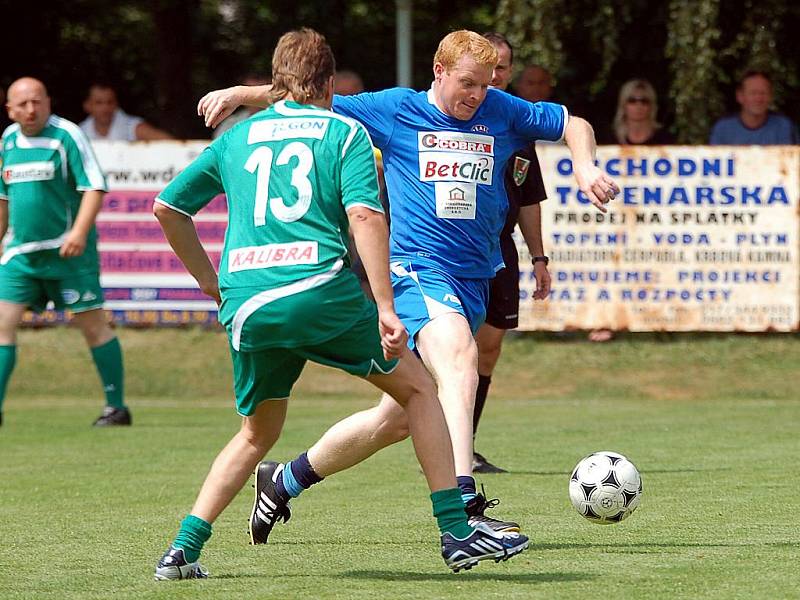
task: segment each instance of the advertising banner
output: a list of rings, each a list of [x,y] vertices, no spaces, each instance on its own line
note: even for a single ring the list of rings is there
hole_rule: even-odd
[[[568,151],[561,145],[543,144],[537,147],[548,198],[542,205],[544,247],[551,260],[552,292],[546,301],[532,301],[535,286],[529,254],[518,236],[521,272],[520,330],[608,329],[642,331],[790,331],[799,328],[798,218],[800,189],[800,147],[760,147],[608,146],[598,148],[599,167],[617,180],[622,190],[605,215],[592,206],[577,188]]]

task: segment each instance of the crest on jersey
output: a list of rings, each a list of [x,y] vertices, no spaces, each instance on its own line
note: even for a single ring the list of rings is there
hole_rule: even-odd
[[[525,182],[528,172],[530,164],[530,160],[518,156],[515,157],[512,175],[515,184],[519,187]]]
[[[476,124],[470,129],[474,132],[481,133],[489,133],[489,129],[488,126],[481,124]]]

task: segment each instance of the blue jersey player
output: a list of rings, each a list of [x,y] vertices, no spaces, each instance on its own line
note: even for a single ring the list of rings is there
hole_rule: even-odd
[[[446,35],[440,43],[433,61],[434,82],[428,92],[399,89],[334,98],[333,110],[362,122],[383,155],[386,180],[392,206],[391,267],[396,308],[409,334],[409,342],[437,381],[439,397],[451,435],[458,481],[471,523],[485,522],[500,532],[519,530],[517,523],[486,518],[487,499],[477,493],[472,473],[472,425],[477,376],[477,350],[473,335],[484,318],[490,280],[502,265],[498,240],[508,207],[502,179],[509,158],[516,149],[535,139],[564,140],[571,151],[578,186],[592,204],[605,212],[605,205],[618,191],[617,185],[594,165],[595,143],[591,126],[582,119],[569,115],[563,106],[545,103],[532,104],[489,87],[498,57],[493,44],[475,32],[461,30]],[[322,439],[332,438],[341,450],[340,459],[355,464],[380,449],[409,435],[405,416],[396,402],[385,396],[377,408],[353,415],[333,427]],[[197,106],[209,126],[215,125],[240,104],[265,105],[270,88],[266,87],[236,87],[207,94]]]

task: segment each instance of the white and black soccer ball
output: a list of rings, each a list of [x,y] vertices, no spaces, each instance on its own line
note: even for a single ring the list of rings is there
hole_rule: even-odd
[[[639,505],[643,488],[641,476],[634,464],[624,456],[618,453],[607,451],[591,453],[581,460],[572,472],[569,483],[569,496],[574,507],[583,516],[594,523],[603,524],[617,523],[628,517]]]

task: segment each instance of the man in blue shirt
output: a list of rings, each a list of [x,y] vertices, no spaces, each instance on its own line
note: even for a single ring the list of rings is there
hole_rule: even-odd
[[[571,151],[578,186],[592,204],[605,213],[605,205],[620,189],[594,164],[595,145],[592,127],[583,119],[569,116],[564,106],[545,103],[532,104],[489,87],[498,55],[492,43],[475,32],[457,30],[442,39],[433,61],[434,82],[427,93],[397,88],[381,92],[334,98],[333,110],[363,122],[374,143],[382,151],[391,207],[391,271],[397,311],[409,333],[409,342],[434,376],[453,445],[456,473],[471,524],[486,523],[498,531],[519,531],[518,523],[487,518],[483,513],[490,503],[477,492],[472,473],[472,421],[477,378],[477,350],[473,335],[484,319],[490,279],[503,264],[498,240],[508,208],[502,177],[513,151],[536,139],[564,140]],[[408,436],[406,418],[400,406],[386,394],[378,407],[353,415],[333,427],[322,438],[329,446],[332,437],[341,449],[337,460],[351,466],[386,446]],[[207,94],[197,105],[207,124],[213,126],[241,104],[266,105],[270,88],[245,88],[240,86]]]
[[[713,126],[710,137],[710,145],[765,145],[800,144],[800,136],[794,123],[786,116],[769,111],[772,101],[772,85],[769,77],[765,72],[752,70],[745,73],[741,79],[736,92],[736,99],[741,107],[740,113],[721,118]]]

